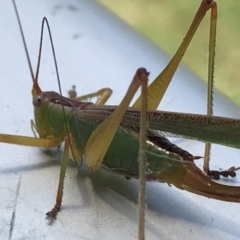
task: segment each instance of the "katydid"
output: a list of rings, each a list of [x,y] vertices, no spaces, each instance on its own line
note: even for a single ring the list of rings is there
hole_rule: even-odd
[[[140,125],[139,122],[140,111],[134,108],[129,108],[126,110],[129,100],[125,105],[124,109],[112,106],[101,106],[88,103],[80,103],[64,97],[54,92],[42,92],[32,73],[34,83],[32,92],[35,111],[35,128],[39,136],[39,138],[0,134],[0,141],[15,144],[45,147],[57,147],[65,140],[66,143],[62,162],[66,164],[68,150],[75,161],[84,155],[88,166],[94,170],[101,166],[106,169],[129,177],[138,178],[138,165],[137,158],[139,145],[138,138]],[[174,134],[209,142],[214,142],[231,146],[238,147],[237,141],[238,137],[237,129],[240,125],[240,121],[236,119],[219,118],[200,115],[171,113],[172,112],[148,111],[148,118],[147,154],[148,168],[146,174],[147,180],[154,180],[168,183],[197,194],[221,200],[240,202],[239,187],[233,187],[221,185],[212,181],[201,172],[192,161],[198,158],[172,144],[160,135],[156,130],[166,131]],[[64,180],[64,168],[62,168],[62,175],[56,207],[47,216],[54,218],[61,205],[63,178]],[[222,126],[223,123],[231,125],[236,123],[236,128],[229,135],[222,137],[222,133],[226,130]],[[146,80],[147,72],[141,68],[135,78],[135,82],[141,77]],[[110,146],[102,145],[104,137],[98,134],[103,132],[114,140],[108,139]],[[109,126],[115,122],[113,133],[106,132],[103,128],[109,129]],[[168,82],[170,80],[175,70],[171,69],[167,71]],[[182,57],[184,50],[174,62],[176,68]],[[111,114],[117,109],[122,111],[123,118],[117,114]],[[215,128],[217,121],[221,123],[221,128],[218,132]],[[165,143],[168,148],[168,152],[164,151],[160,145]],[[97,154],[88,149],[104,151]],[[196,126],[189,126],[190,123],[198,122]],[[125,159],[122,153],[122,148],[125,148]],[[96,142],[96,136],[101,140]],[[192,130],[187,133],[186,128]],[[205,129],[209,134],[204,134]],[[155,96],[148,103],[152,102]],[[199,132],[204,132],[200,136]],[[44,121],[46,116],[47,122]]]

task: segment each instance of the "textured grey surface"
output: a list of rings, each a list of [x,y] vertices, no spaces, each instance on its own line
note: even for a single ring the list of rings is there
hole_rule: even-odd
[[[74,163],[70,163],[66,175],[62,210],[53,226],[49,226],[45,219],[45,213],[53,207],[59,175],[61,152],[54,149],[48,150],[4,144],[0,144],[0,239],[8,239],[11,232],[13,239],[137,239],[137,180],[127,181],[122,177],[102,170],[92,173],[84,167],[78,171]],[[22,0],[17,2],[33,65],[36,65],[41,20],[44,15],[48,18],[51,26],[58,62],[63,91],[65,92],[75,83],[79,92],[85,94],[107,86],[114,90],[113,97],[109,100],[108,104],[118,104],[123,96],[137,68],[143,66],[151,72],[151,80],[161,71],[168,61],[169,57],[93,1],[73,0],[65,1],[61,0],[51,1]],[[147,188],[147,216],[146,229],[147,239],[240,239],[239,204],[221,202],[194,195],[160,183],[148,183]],[[11,1],[2,0],[0,10],[0,93],[1,105],[0,132],[4,133],[33,136],[30,126],[30,120],[33,116],[31,101],[31,81],[16,20]],[[180,67],[159,108],[166,110],[200,113],[206,113],[206,84],[184,69]],[[49,41],[47,36],[44,40],[42,62],[39,80],[42,90],[57,90],[56,76],[53,64]],[[239,165],[239,150],[213,145],[212,168],[226,168],[232,165]],[[216,115],[239,117],[239,109],[222,96],[216,95],[215,110]],[[203,155],[203,143],[179,139],[174,141],[196,155]],[[231,184],[239,184],[240,178],[236,178]]]

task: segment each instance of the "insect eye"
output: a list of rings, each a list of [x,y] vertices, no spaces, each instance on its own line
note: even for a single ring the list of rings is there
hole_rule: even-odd
[[[34,95],[32,102],[35,107],[39,107],[42,103],[44,99],[44,96],[42,95],[36,95],[35,97]]]

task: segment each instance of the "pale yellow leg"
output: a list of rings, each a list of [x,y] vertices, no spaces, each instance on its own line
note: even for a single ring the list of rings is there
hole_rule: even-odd
[[[32,131],[35,137],[38,138],[37,133],[38,132],[37,129],[36,125],[33,119],[31,119],[30,123]]]
[[[215,3],[211,10],[210,27],[209,44],[209,48],[208,69],[208,85],[207,106],[207,115],[211,117],[213,114],[213,102],[214,96],[213,98],[214,78],[214,72],[215,58],[216,38],[217,15],[217,7],[216,3]],[[204,162],[203,169],[203,171],[207,174],[209,174],[210,169],[209,168],[210,157],[211,149],[211,143],[209,142],[205,144]]]
[[[209,3],[209,1],[203,0],[193,21],[185,37],[184,38],[182,43],[174,56],[166,67],[149,86],[148,89],[148,109],[151,110],[156,110],[161,100],[164,95],[173,76],[190,42],[203,18],[205,15],[206,11],[213,7],[214,3],[213,2]],[[133,107],[138,108],[140,109],[141,105],[141,95],[133,105]]]
[[[80,102],[83,101],[90,100],[95,97],[97,97],[97,101],[94,103],[97,105],[101,105],[105,104],[110,97],[112,93],[112,90],[109,88],[103,88],[99,90],[96,92],[85,95],[78,97],[77,96],[76,87],[77,86],[73,85],[71,90],[68,91],[69,98],[73,99]]]
[[[148,87],[148,110],[156,110],[169,85],[176,70],[186,50],[205,14],[211,8],[211,22],[210,29],[209,52],[209,63],[208,70],[209,68],[208,77],[208,110],[207,115],[212,117],[213,111],[212,107],[213,105],[213,83],[215,52],[216,29],[217,11],[217,4],[213,1],[203,0],[196,15],[182,43],[174,56],[166,67]],[[204,164],[203,168],[205,173],[209,172],[210,153],[211,149],[211,143],[206,143],[205,148],[204,160]],[[141,96],[140,96],[133,105],[133,107],[140,108]]]
[[[62,140],[57,138],[39,138],[23,136],[14,135],[4,134],[0,134],[0,142],[4,142],[5,143],[21,145],[26,146],[42,147],[45,148],[57,147],[61,144]]]
[[[131,101],[138,88],[142,85],[142,83],[148,80],[148,74],[145,69],[141,68],[142,69],[138,69],[133,79],[125,96],[120,104],[111,115],[100,124],[98,126],[91,135],[86,145],[85,152],[85,160],[88,166],[93,170],[95,170],[99,168],[101,164],[111,142],[118,128],[123,116]]]

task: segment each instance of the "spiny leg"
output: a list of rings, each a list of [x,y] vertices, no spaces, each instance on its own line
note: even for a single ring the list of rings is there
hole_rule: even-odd
[[[61,164],[60,174],[58,188],[57,194],[56,201],[55,205],[52,210],[46,213],[46,218],[50,220],[50,222],[51,224],[53,220],[56,219],[57,214],[60,210],[61,205],[62,201],[63,193],[64,182],[67,165],[70,142],[69,136],[66,136],[65,139],[64,150],[62,159]]]
[[[169,63],[165,68],[149,86],[148,89],[148,109],[151,110],[156,110],[169,85],[176,70],[192,39],[196,31],[207,11],[214,6],[215,3],[211,0],[202,0],[202,2],[197,12],[187,33],[185,37],[184,38],[182,43],[173,57]],[[140,96],[133,105],[133,107],[138,108],[140,108],[141,104],[141,96]]]
[[[210,36],[209,47],[208,86],[208,116],[212,116],[213,85],[214,60],[215,54],[216,25],[217,11],[217,7],[216,3],[212,0],[203,0],[188,31],[182,43],[174,56],[166,67],[150,85],[148,88],[148,110],[156,110],[176,70],[191,40],[203,18],[208,10],[211,9],[211,15]],[[213,171],[209,170],[210,153],[211,143],[206,143],[204,158],[204,170],[210,177],[214,177],[216,179],[220,177],[220,175],[225,176],[232,176],[236,175],[233,169],[237,168],[231,168],[226,171]],[[140,108],[140,105],[141,95],[133,105],[133,107]]]
[[[145,205],[145,201],[146,161],[146,144],[147,122],[147,84],[149,72],[142,68],[138,69],[133,79],[125,96],[122,101],[112,114],[99,125],[98,126],[91,135],[86,145],[85,152],[85,160],[87,164],[91,169],[96,170],[100,166],[105,155],[118,128],[123,116],[138,88],[142,85],[142,93],[145,98],[142,98],[142,111],[141,116],[140,139],[140,146],[139,150],[140,162],[140,177],[139,200],[139,239],[144,239]]]
[[[216,2],[212,1],[211,13],[210,20],[210,25],[209,44],[209,48],[208,69],[208,85],[207,106],[207,116],[211,117],[213,114],[213,101],[214,97],[213,96],[214,92],[213,87],[214,89],[214,75],[215,59],[216,51],[215,53],[216,45],[216,39],[217,17],[217,6]],[[204,161],[203,170],[209,177],[217,180],[220,179],[220,176],[227,177],[232,176],[230,177],[235,177],[236,175],[235,171],[239,169],[239,168],[232,167],[227,170],[221,171],[214,170],[210,170],[209,165],[210,160],[211,144],[212,143],[208,142],[205,145]],[[209,2],[209,0],[204,1]]]
[[[92,98],[97,97],[97,101],[94,103],[97,105],[101,105],[105,104],[110,97],[112,93],[112,90],[109,88],[103,88],[93,93],[92,93],[77,97],[76,87],[77,86],[73,85],[71,90],[68,91],[69,98],[73,99],[80,102],[83,101],[87,101]]]
[[[141,94],[142,98],[141,109],[140,126],[139,145],[139,230],[138,234],[139,240],[144,240],[145,238],[145,206],[146,192],[145,188],[146,184],[146,162],[147,136],[147,91],[148,85],[147,81],[142,81]]]
[[[209,44],[209,48],[208,69],[208,84],[207,105],[207,116],[211,117],[213,114],[213,101],[214,97],[213,94],[214,94],[213,90],[214,86],[214,71],[215,59],[216,39],[216,35],[217,15],[217,7],[216,2],[214,6],[211,10],[210,23]],[[210,178],[212,174],[213,175],[216,180],[216,172],[214,175],[213,170],[211,174],[211,172],[209,168],[210,157],[211,147],[211,143],[207,142],[205,145],[204,161],[203,170]]]

